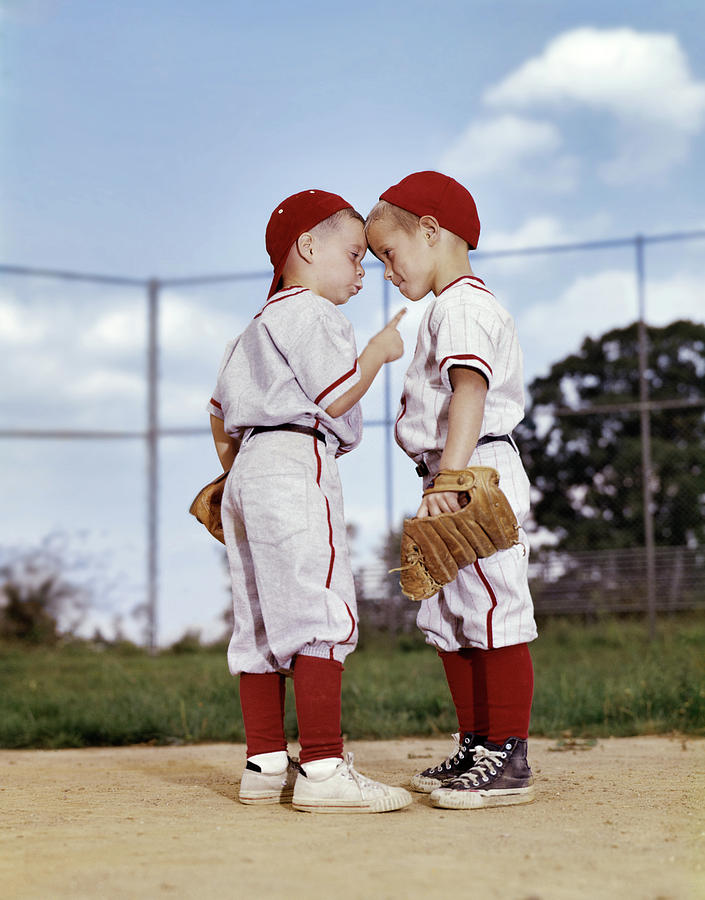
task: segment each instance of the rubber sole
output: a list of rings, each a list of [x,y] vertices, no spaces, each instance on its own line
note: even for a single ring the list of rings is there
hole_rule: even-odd
[[[305,812],[324,814],[360,814],[390,812],[408,807],[413,802],[411,795],[404,791],[405,796],[398,795],[384,796],[368,802],[362,801],[342,801],[338,799],[312,799],[304,801],[294,799],[292,804],[294,809]]]
[[[261,805],[290,803],[293,798],[293,787],[279,791],[266,791],[258,792],[240,793],[238,798],[240,802],[246,805]]]
[[[501,790],[465,790],[437,789],[430,795],[431,806],[447,809],[473,809],[525,804],[533,802],[535,798],[534,786],[529,786],[524,788]]]
[[[443,783],[441,780],[419,775],[411,777],[409,784],[410,788],[416,792],[429,794],[438,789],[443,788]]]

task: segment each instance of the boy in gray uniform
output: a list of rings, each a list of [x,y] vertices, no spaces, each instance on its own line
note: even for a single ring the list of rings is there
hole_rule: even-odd
[[[274,803],[293,796],[294,808],[314,812],[379,812],[406,807],[412,799],[405,790],[380,784],[355,772],[350,754],[344,759],[341,731],[341,678],[344,660],[357,643],[357,613],[336,458],[359,444],[362,426],[359,402],[384,364],[402,356],[403,346],[397,327],[401,312],[371,340],[358,359],[352,326],[339,308],[361,289],[366,242],[362,218],[341,196],[312,189],[289,197],[271,214],[265,241],[275,271],[267,302],[243,333],[227,347],[209,407],[214,440],[223,468],[230,469],[222,501],[222,520],[232,582],[235,626],[228,650],[229,671],[240,676],[240,695],[247,742],[247,762],[239,793],[243,803]],[[292,670],[301,748],[300,768],[289,759],[283,725],[286,674]]]

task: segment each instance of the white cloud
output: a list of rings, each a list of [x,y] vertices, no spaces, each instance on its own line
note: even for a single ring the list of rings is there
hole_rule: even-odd
[[[573,220],[567,223],[557,217],[548,214],[532,216],[519,224],[514,230],[501,230],[494,227],[485,234],[481,247],[481,252],[508,251],[576,243],[604,238],[611,226],[611,221],[608,215],[602,213],[587,218]],[[544,268],[546,264],[546,255],[538,253],[518,256],[511,256],[501,259],[501,269],[503,276],[526,276],[529,271]]]
[[[118,399],[124,401],[132,399],[136,404],[140,403],[145,395],[146,389],[144,376],[139,372],[133,373],[109,369],[100,369],[91,371],[76,379],[67,387],[67,393],[81,400],[95,400],[101,403],[114,401]],[[103,427],[99,424],[95,427]]]
[[[541,55],[529,60],[485,93],[484,101],[497,110],[549,108],[562,109],[581,106],[610,114],[617,121],[617,156],[600,168],[603,179],[612,182],[634,180],[668,169],[687,155],[692,137],[702,130],[705,120],[705,83],[695,80],[690,72],[687,58],[676,37],[672,34],[639,32],[628,28],[602,30],[586,27],[566,32],[550,42]]]
[[[597,337],[612,328],[625,327],[638,318],[638,305],[634,270],[608,269],[591,275],[579,277],[554,300],[534,304],[516,317],[522,346],[531,353],[536,370],[540,363],[545,367],[577,350],[586,336]],[[682,317],[703,322],[703,289],[701,279],[694,275],[679,274],[665,279],[647,281],[645,299],[647,323],[660,327]]]
[[[527,175],[531,170],[531,181],[535,186],[537,177],[542,187],[557,190],[564,190],[573,186],[576,175],[576,164],[574,159],[560,154],[562,138],[558,128],[549,122],[508,114],[471,123],[446,151],[441,160],[441,170],[472,179],[481,176],[500,174],[504,177],[515,175]],[[537,169],[537,160],[542,160],[541,169]],[[544,160],[550,160],[550,164],[545,165]]]
[[[690,319],[697,322],[705,322],[705,290],[702,279],[677,274],[667,279],[648,283],[645,297],[646,319],[650,324],[662,326],[678,319]]]
[[[554,300],[535,304],[517,317],[519,332],[522,344],[526,349],[530,346],[533,354],[542,356],[546,362],[553,362],[577,350],[586,335],[597,336],[609,328],[627,324],[635,319],[637,314],[636,286],[633,270],[606,270],[589,276],[581,276]]]
[[[495,229],[483,242],[482,251],[500,250],[509,250],[569,243],[576,240],[574,231],[554,216],[546,215],[540,215],[528,219],[512,232]]]
[[[146,324],[146,314],[143,303],[133,303],[126,308],[110,311],[101,315],[86,328],[82,336],[82,345],[92,348],[95,352],[116,351],[127,351],[132,352],[136,346],[143,347],[145,342]]]
[[[19,304],[12,297],[0,295],[0,343],[9,345],[24,346],[35,344],[42,340],[45,330],[42,324],[35,318],[23,312]]]

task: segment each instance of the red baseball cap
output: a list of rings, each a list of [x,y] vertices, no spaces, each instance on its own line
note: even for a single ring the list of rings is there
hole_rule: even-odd
[[[409,175],[383,193],[379,198],[419,216],[430,215],[436,218],[441,226],[467,241],[471,249],[476,249],[479,240],[480,223],[474,199],[467,189],[451,177],[434,171],[423,171]]]
[[[271,215],[266,230],[265,245],[274,269],[274,274],[268,297],[276,293],[289,252],[299,236],[335,213],[346,208],[354,208],[339,195],[320,190],[309,189],[290,196],[280,203]]]

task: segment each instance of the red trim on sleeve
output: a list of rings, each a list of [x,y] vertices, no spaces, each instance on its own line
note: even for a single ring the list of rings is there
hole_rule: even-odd
[[[219,410],[222,411],[222,407],[220,403],[212,397],[211,398],[209,402]]]
[[[316,397],[314,402],[318,406],[324,397],[349,378],[356,372],[358,366],[358,362],[356,358],[353,368],[342,376],[329,386]]]
[[[494,610],[497,605],[497,598],[488,581],[485,575],[480,568],[479,560],[475,560],[474,567],[479,577],[488,593],[490,599],[491,605],[488,611],[486,621],[488,649],[494,649],[493,640],[493,632],[492,619]]]
[[[489,364],[480,357],[473,354],[460,354],[458,355],[451,355],[444,358],[439,365],[439,371],[441,371],[448,360],[475,360],[479,362],[488,369],[492,376],[493,371]]]

